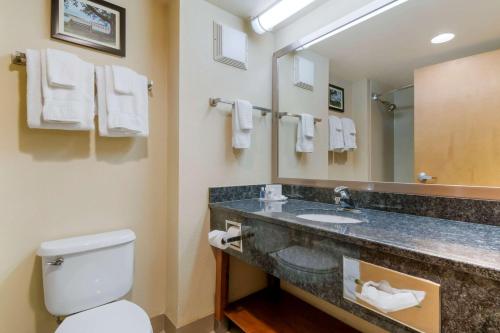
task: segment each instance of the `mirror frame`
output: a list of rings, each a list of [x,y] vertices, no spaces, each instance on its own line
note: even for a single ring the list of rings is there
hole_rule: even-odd
[[[281,178],[279,172],[279,82],[278,59],[287,54],[294,51],[300,47],[326,35],[331,32],[348,25],[362,17],[370,14],[375,11],[396,1],[394,0],[380,0],[369,4],[314,32],[280,49],[273,54],[272,77],[272,166],[271,178],[273,183],[319,187],[333,188],[337,186],[344,185],[356,190],[378,192],[386,192],[419,195],[464,198],[493,200],[500,201],[500,187],[457,185],[431,184],[405,183],[366,181],[351,181],[319,179]]]

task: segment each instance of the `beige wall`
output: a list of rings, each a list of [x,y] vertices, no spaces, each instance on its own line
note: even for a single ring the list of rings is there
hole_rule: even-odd
[[[163,5],[156,1],[113,0],[127,9],[127,58],[121,58],[49,39],[50,0],[6,1],[2,0],[0,15],[0,84],[2,111],[0,138],[0,208],[2,215],[0,222],[0,331],[22,333],[50,333],[56,328],[55,321],[44,308],[40,261],[34,254],[41,241],[64,237],[127,228],[134,230],[137,235],[135,284],[129,298],[141,306],[152,316],[165,312],[165,280],[166,260],[165,256],[166,214],[167,111],[166,104],[166,31]],[[123,64],[145,74],[155,82],[154,96],[150,98],[151,133],[149,139],[109,139],[98,137],[95,132],[64,132],[28,129],[26,125],[26,68],[10,65],[10,53],[16,50],[51,47],[71,51],[88,61],[98,64]]]
[[[177,299],[177,317],[170,319],[179,327],[214,313],[215,260],[207,241],[209,226],[208,187],[215,186],[263,183],[270,181],[271,161],[271,116],[264,117],[255,111],[251,148],[247,150],[233,150],[231,146],[231,126],[230,107],[222,105],[217,108],[209,108],[208,97],[238,98],[247,99],[255,105],[271,107],[271,91],[273,38],[271,34],[257,36],[250,31],[246,21],[214,6],[203,0],[180,1],[180,45],[179,128],[179,170],[178,174],[179,188],[178,218]],[[213,61],[213,20],[249,32],[249,65],[246,71]],[[250,287],[245,293],[261,286],[258,281],[255,286],[241,283],[240,288]],[[167,298],[167,308],[171,309],[173,300]]]
[[[327,163],[328,139],[328,80],[329,66],[328,59],[310,50],[305,50],[297,54],[315,63],[314,84],[313,92],[299,87],[294,84],[294,60],[295,52],[279,58],[279,111],[295,114],[308,113],[323,120],[315,125],[314,153],[297,153],[296,149],[298,118],[284,117],[279,120],[279,177],[286,178],[327,179],[328,175]]]

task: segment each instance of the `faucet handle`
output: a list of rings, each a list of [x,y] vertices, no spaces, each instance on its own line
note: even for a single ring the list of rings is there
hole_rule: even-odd
[[[339,193],[345,190],[346,190],[350,189],[346,186],[339,186],[334,189],[334,193]]]

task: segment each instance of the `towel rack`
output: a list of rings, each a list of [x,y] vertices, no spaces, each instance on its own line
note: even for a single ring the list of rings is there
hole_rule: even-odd
[[[283,117],[292,117],[299,118],[302,117],[298,114],[294,114],[286,112],[279,112],[279,118],[281,119]],[[322,119],[320,118],[316,118],[315,116],[314,121],[314,123],[318,123],[322,121]]]
[[[20,51],[16,51],[13,55],[12,53],[12,64],[16,65],[20,65],[25,66],[26,64],[26,53]],[[148,91],[152,91],[152,90],[154,83],[152,80],[149,80],[148,83]]]
[[[220,98],[209,98],[209,105],[213,107],[215,107],[220,103],[231,105],[234,105],[234,102]],[[263,116],[269,114],[267,113],[272,113],[272,110],[267,108],[257,106],[253,106],[253,109],[261,111],[261,113]]]

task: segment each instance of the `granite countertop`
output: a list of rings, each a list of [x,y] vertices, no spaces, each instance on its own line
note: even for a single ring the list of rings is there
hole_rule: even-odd
[[[336,211],[338,206],[330,204],[297,200],[289,200],[284,203],[264,203],[256,199],[241,200],[215,203],[210,204],[210,209],[220,209],[230,212],[234,212],[249,218],[254,218],[300,230],[310,232],[367,247],[426,262],[439,265],[445,265],[455,269],[479,275],[496,280],[500,280],[500,227],[496,226],[479,224],[367,209],[360,209],[358,213]],[[340,215],[360,219],[364,223],[354,224],[338,224],[318,222],[297,218],[298,214],[323,214]]]

